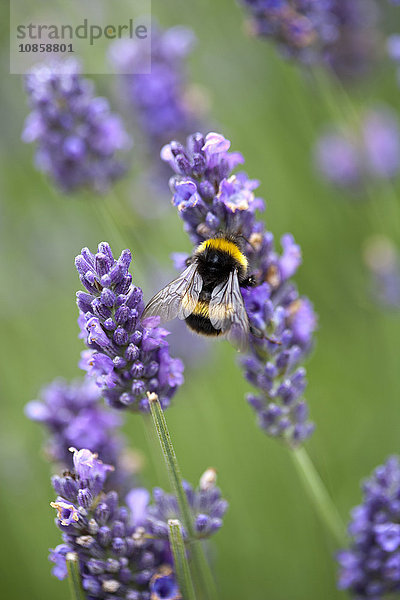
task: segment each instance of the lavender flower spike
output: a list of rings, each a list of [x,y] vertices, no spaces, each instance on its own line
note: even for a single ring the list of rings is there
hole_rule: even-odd
[[[39,170],[51,176],[62,191],[71,192],[80,188],[89,188],[96,192],[105,192],[114,180],[120,177],[125,171],[124,165],[117,157],[117,152],[127,150],[131,145],[131,141],[125,130],[119,117],[111,112],[106,98],[94,97],[93,84],[81,76],[79,63],[74,59],[69,59],[63,62],[39,65],[26,76],[25,84],[32,110],[26,121],[22,136],[23,142],[37,142],[36,165]]]
[[[124,250],[118,260],[114,259],[110,246],[104,242],[98,245],[98,251],[95,255],[85,247],[76,259],[76,266],[86,292],[77,291],[77,303],[80,310],[79,321],[84,339],[89,349],[82,353],[80,366],[94,377],[108,403],[115,408],[128,408],[134,411],[149,412],[147,392],[153,392],[158,395],[163,409],[167,408],[174,394],[183,381],[183,365],[181,361],[170,357],[166,337],[169,332],[158,326],[159,319],[156,317],[140,320],[144,307],[142,290],[132,285],[132,277],[128,271],[131,260],[130,250]]]
[[[114,436],[116,428],[122,424],[121,417],[104,408],[101,399],[100,390],[93,380],[87,379],[69,384],[63,380],[59,379],[46,386],[41,393],[41,400],[34,400],[26,405],[25,412],[30,419],[44,424],[49,431],[51,436],[46,448],[46,452],[52,461],[59,462],[67,468],[72,468],[72,456],[69,450],[71,446],[82,448],[88,448],[93,452],[97,452],[102,460],[114,464],[121,445]]]
[[[217,532],[223,525],[222,519],[228,507],[227,501],[222,498],[220,489],[216,485],[215,469],[208,469],[200,480],[200,486],[195,490],[188,482],[183,482],[194,524],[194,533],[198,539],[208,538]],[[161,488],[154,488],[153,493],[153,504],[147,509],[147,523],[150,530],[157,537],[168,539],[168,523],[169,519],[181,518],[177,500],[175,496],[165,493]],[[188,537],[188,532],[183,530],[184,537]],[[213,473],[212,479],[206,474]]]
[[[289,233],[281,238],[282,255],[275,250],[273,236],[256,217],[256,212],[264,209],[264,202],[253,194],[259,182],[249,179],[245,172],[233,173],[234,168],[245,161],[240,153],[229,152],[230,142],[220,134],[210,133],[205,137],[199,132],[188,138],[186,147],[175,140],[163,148],[161,155],[175,173],[169,182],[173,195],[172,202],[177,208],[192,243],[196,245],[222,231],[239,235],[246,241],[246,254],[257,284],[255,288],[241,290],[251,325],[265,337],[249,336],[249,354],[241,361],[248,381],[258,389],[258,394],[249,396],[248,400],[257,413],[261,427],[270,435],[286,440],[291,445],[299,444],[312,434],[313,426],[308,420],[308,409],[302,395],[306,385],[303,361],[311,348],[316,319],[312,305],[308,299],[300,295],[291,279],[301,262],[301,250]]]
[[[369,598],[377,600],[398,595],[400,591],[400,464],[399,457],[393,455],[384,464],[376,468],[373,474],[363,485],[363,503],[353,509],[348,531],[352,539],[350,548],[339,553],[337,557],[340,566],[339,583],[339,588],[349,590],[356,599]]]
[[[252,34],[273,40],[284,57],[292,58],[306,65],[315,64],[322,64],[331,68],[342,79],[350,80],[355,76],[364,74],[370,66],[376,53],[377,33],[377,6],[373,0],[314,0],[310,1],[298,0],[239,0],[250,13],[250,30]]]
[[[50,560],[55,563],[53,574],[61,580],[66,576],[65,558],[68,552],[75,552],[78,557],[83,588],[88,600],[115,598],[123,600],[179,600],[181,597],[174,578],[170,548],[168,542],[152,537],[144,524],[138,525],[128,507],[120,504],[118,494],[114,491],[104,492],[107,475],[113,468],[101,462],[96,455],[85,449],[73,453],[74,472],[53,478],[53,486],[59,497],[50,505],[57,511],[56,524],[62,532],[63,543],[50,552]],[[160,577],[164,578],[161,585]]]

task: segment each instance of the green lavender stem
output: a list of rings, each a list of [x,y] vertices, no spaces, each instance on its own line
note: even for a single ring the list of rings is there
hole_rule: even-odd
[[[190,538],[194,540],[195,533],[191,511],[188,502],[187,497],[182,484],[182,477],[165,418],[164,414],[156,394],[149,394],[149,402],[153,421],[162,449],[167,466],[173,489],[176,495],[183,522]]]
[[[324,484],[309,456],[304,448],[297,448],[290,451],[293,461],[309,497],[313,504],[316,511],[339,547],[346,547],[348,540],[347,540],[345,528],[337,509]]]
[[[180,521],[176,519],[171,519],[168,521],[169,531],[169,539],[173,554],[175,569],[181,593],[185,600],[196,600],[196,596],[191,577],[189,565],[187,559],[185,546],[182,534],[182,527]]]
[[[177,498],[179,508],[183,523],[189,536],[191,557],[196,581],[197,582],[199,595],[206,600],[217,600],[218,596],[216,591],[215,584],[200,541],[196,539],[193,518],[184,488],[182,482],[182,477],[163,411],[156,394],[149,394],[149,403],[154,425],[158,436],[165,460],[174,492]]]
[[[66,563],[67,567],[70,590],[71,596],[71,600],[85,600],[85,595],[82,588],[81,584],[81,580],[79,568],[79,562],[77,554],[74,552],[69,552],[66,556]]]

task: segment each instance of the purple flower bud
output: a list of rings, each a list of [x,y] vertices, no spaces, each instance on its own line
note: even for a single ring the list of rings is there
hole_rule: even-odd
[[[127,366],[127,361],[123,358],[121,356],[117,356],[113,359],[113,363],[116,369],[122,369]]]
[[[101,592],[101,585],[99,581],[93,577],[88,576],[90,577],[85,577],[83,581],[83,586],[86,591],[92,596],[98,596]]]
[[[80,489],[78,493],[78,498],[79,504],[85,508],[85,509],[89,508],[93,500],[93,497],[89,489],[85,488],[87,489]]]
[[[131,368],[130,372],[134,378],[140,378],[144,373],[144,366],[142,362],[137,361],[135,362],[134,362]],[[158,365],[156,362],[157,368],[158,370]]]
[[[101,526],[98,532],[98,540],[100,544],[104,547],[106,547],[110,544],[112,536],[111,537],[111,532],[110,528],[106,526]]]
[[[100,297],[103,304],[108,307],[113,307],[115,300],[115,294],[108,288],[103,288],[102,292]],[[100,279],[107,273],[103,272],[100,276]],[[107,260],[107,265],[109,265],[109,260]]]
[[[128,342],[128,334],[125,330],[124,328],[119,326],[114,332],[113,337],[114,342],[117,344],[122,346],[127,344]]]
[[[139,356],[140,355],[140,351],[138,347],[132,343],[130,343],[125,352],[125,356],[126,360],[132,362],[136,360]]]
[[[132,335],[130,339],[130,340],[133,344],[137,345],[141,342],[143,335],[142,331],[138,330],[136,330]]]
[[[375,532],[377,541],[381,548],[387,552],[392,552],[395,550],[397,550],[400,545],[400,525],[395,523],[386,523],[379,525],[374,526],[374,532]]]
[[[77,295],[77,303],[80,310],[84,313],[85,313],[91,310],[91,305],[92,299],[93,299],[91,295],[80,291],[78,291],[76,295]]]
[[[104,573],[105,569],[105,565],[104,561],[96,559],[90,559],[87,564],[88,569],[91,574],[96,575],[100,575]]]
[[[117,310],[115,314],[115,319],[118,324],[123,325],[127,320],[130,314],[130,311],[127,305],[121,305]]]
[[[112,540],[112,551],[118,556],[122,556],[125,554],[126,550],[126,545],[125,540],[119,537],[117,537]]]

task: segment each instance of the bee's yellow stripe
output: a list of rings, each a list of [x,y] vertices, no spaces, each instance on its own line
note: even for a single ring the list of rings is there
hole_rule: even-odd
[[[236,244],[224,238],[211,238],[206,240],[200,244],[197,250],[200,253],[209,248],[222,251],[227,253],[245,269],[248,267],[248,262],[246,256],[241,252]]]
[[[209,318],[209,303],[207,302],[202,301],[198,301],[196,306],[192,314],[194,315],[201,316],[205,318]]]

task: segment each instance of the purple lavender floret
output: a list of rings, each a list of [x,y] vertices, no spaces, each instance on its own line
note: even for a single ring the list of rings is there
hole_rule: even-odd
[[[148,141],[150,152],[159,152],[160,148],[172,137],[184,137],[193,129],[194,117],[185,98],[187,87],[185,69],[185,61],[193,47],[195,39],[194,33],[189,28],[178,26],[163,30],[153,23],[151,45],[151,73],[145,74],[121,75],[121,82],[124,93],[134,111],[139,126]],[[141,64],[147,64],[149,48],[137,40],[123,39],[115,42],[111,47],[111,59],[117,71],[123,73],[135,72]]]
[[[158,572],[153,577],[150,586],[150,591],[151,595],[150,600],[159,600],[163,599],[170,600],[182,600],[178,585],[170,567],[165,566],[160,568]]]
[[[348,126],[340,129],[333,127],[326,131],[316,143],[314,154],[316,166],[324,178],[338,186],[356,189],[361,187],[371,180],[384,180],[394,178],[400,172],[400,125],[396,114],[389,107],[381,106],[364,112],[359,128],[351,130]]]
[[[290,444],[299,444],[311,435],[314,426],[308,421],[308,408],[302,396],[305,386],[305,371],[302,364],[311,347],[316,320],[312,305],[307,298],[300,296],[295,285],[291,280],[301,262],[301,252],[292,235],[286,234],[281,238],[282,254],[275,250],[273,234],[265,230],[264,224],[258,220],[256,212],[264,209],[263,200],[255,196],[254,191],[258,185],[257,180],[250,180],[245,172],[232,173],[236,166],[244,162],[242,154],[229,152],[230,142],[220,134],[210,133],[205,137],[199,132],[188,138],[186,147],[175,140],[162,149],[161,156],[175,172],[169,183],[173,194],[172,202],[177,208],[192,243],[196,245],[221,232],[236,234],[247,240],[246,253],[257,284],[255,288],[241,289],[250,322],[264,337],[250,335],[248,356],[241,361],[248,381],[259,389],[259,394],[249,396],[249,401],[257,413],[261,427],[270,435],[284,439]]]
[[[154,538],[146,527],[144,513],[135,519],[129,507],[120,503],[118,495],[115,491],[105,492],[106,478],[113,468],[101,462],[96,455],[85,449],[74,451],[73,459],[74,467],[73,472],[53,477],[52,484],[59,497],[50,505],[57,510],[56,524],[62,532],[63,543],[50,552],[50,560],[55,563],[53,574],[61,580],[66,576],[65,558],[69,551],[78,556],[83,588],[88,600],[106,600],[114,597],[123,600],[177,600],[181,598],[175,582],[172,566],[172,559],[168,541]],[[167,578],[162,586],[158,583],[161,576]],[[170,594],[163,594],[161,590],[170,590]]]
[[[228,502],[222,498],[221,491],[216,485],[216,478],[214,469],[208,469],[200,481],[200,485],[195,490],[189,483],[183,482],[193,519],[195,534],[198,539],[208,538],[217,532],[223,525],[223,517],[228,507]],[[156,487],[153,491],[153,503],[147,507],[146,521],[150,531],[158,538],[168,539],[168,519],[182,519],[176,497]],[[204,478],[209,471],[213,473],[213,478]],[[188,532],[183,528],[183,537],[188,538]],[[135,489],[132,493],[132,499],[135,499]]]
[[[147,393],[157,393],[163,409],[168,407],[173,396],[183,381],[183,363],[178,359],[170,358],[167,340],[168,330],[158,327],[159,317],[150,317],[142,321],[141,317],[144,307],[142,290],[132,284],[132,277],[128,271],[131,260],[130,250],[124,250],[118,260],[114,259],[110,246],[104,242],[99,244],[97,253],[93,254],[85,247],[75,262],[82,283],[87,292],[77,291],[77,303],[80,310],[79,322],[81,331],[89,350],[83,352],[80,366],[94,378],[108,404],[118,409],[127,408],[134,411],[149,412]]]
[[[373,0],[240,0],[241,4],[247,9],[250,17],[250,30],[252,34],[273,40],[284,57],[294,59],[306,65],[321,64],[328,66],[342,79],[350,79],[367,71],[373,61],[376,52],[377,38],[377,6]]]
[[[70,192],[83,188],[88,188],[96,192],[104,192],[109,188],[112,182],[123,175],[125,167],[116,154],[131,147],[131,141],[123,126],[120,117],[110,111],[108,101],[104,98],[94,96],[94,88],[92,82],[81,76],[79,63],[74,59],[69,59],[64,62],[39,65],[30,71],[25,79],[25,85],[32,111],[27,118],[22,136],[23,142],[37,142],[36,165],[39,170],[51,176],[62,191]]]
[[[348,531],[351,538],[351,545],[349,549],[340,551],[337,557],[340,567],[338,588],[349,590],[355,599],[370,598],[379,600],[392,594],[396,596],[400,591],[400,464],[398,456],[392,456],[384,464],[376,468],[372,475],[363,485],[363,503],[353,509]]]

